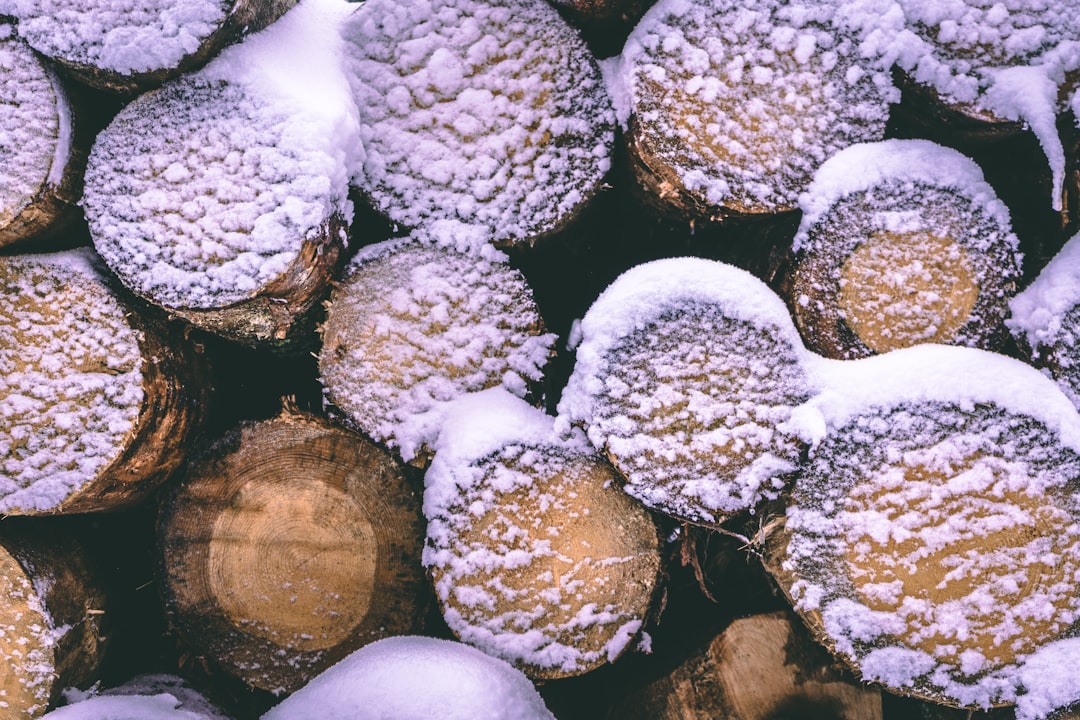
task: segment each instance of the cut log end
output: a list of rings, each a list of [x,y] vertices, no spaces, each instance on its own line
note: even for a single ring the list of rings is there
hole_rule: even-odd
[[[548,680],[583,674],[614,660],[628,648],[647,620],[659,586],[661,555],[659,532],[648,512],[616,489],[618,474],[597,456],[569,454],[547,446],[503,452],[476,465],[483,478],[448,508],[443,522],[449,535],[436,538],[432,576],[449,626],[461,639],[514,664],[532,678]]]
[[[292,691],[353,650],[381,637],[418,631],[427,605],[426,581],[420,562],[423,528],[418,497],[390,457],[362,437],[307,416],[286,416],[242,427],[215,445],[209,455],[189,468],[182,485],[163,504],[160,525],[167,607],[182,635],[193,646],[255,688]]]
[[[532,293],[523,276],[499,257],[461,253],[424,242],[390,243],[359,255],[330,295],[319,358],[319,372],[329,400],[354,425],[377,440],[387,443],[410,461],[427,456],[433,430],[428,412],[467,392],[502,385],[517,395],[532,398],[552,353],[553,336],[545,332]]]

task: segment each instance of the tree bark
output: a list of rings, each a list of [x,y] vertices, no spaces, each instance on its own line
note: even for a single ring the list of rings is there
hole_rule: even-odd
[[[316,417],[285,412],[275,419],[244,425],[228,433],[188,464],[181,483],[164,498],[159,517],[160,569],[162,590],[168,615],[183,640],[193,649],[251,686],[276,692],[291,692],[357,648],[384,636],[419,632],[431,593],[420,561],[424,530],[418,494],[389,455],[362,437]]]

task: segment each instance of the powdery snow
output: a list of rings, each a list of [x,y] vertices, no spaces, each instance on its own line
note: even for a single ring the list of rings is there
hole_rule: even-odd
[[[511,665],[462,643],[417,636],[404,636],[383,639],[365,646],[322,673],[263,716],[261,720],[429,720],[436,717],[445,720],[555,720],[530,681]]]
[[[42,720],[214,720],[213,717],[185,709],[184,704],[171,694],[163,693],[150,696],[121,696],[111,697],[99,696],[56,709],[42,716]]]
[[[1071,0],[915,0],[842,0],[841,18],[862,38],[861,49],[866,57],[877,57],[884,67],[895,63],[918,83],[931,87],[946,100],[1007,120],[1026,122],[1039,138],[1050,163],[1054,181],[1053,208],[1061,209],[1061,183],[1064,176],[1064,152],[1055,124],[1056,114],[1065,109],[1065,98],[1075,97],[1066,79],[1080,71],[1080,19]],[[1061,87],[1069,89],[1062,99]]]
[[[797,412],[796,421],[823,432],[793,488],[786,527],[794,534],[784,566],[800,578],[792,589],[801,610],[819,612],[830,643],[857,666],[864,677],[898,689],[912,688],[970,706],[1012,701],[1028,692],[1034,699],[1060,696],[1060,673],[1041,679],[1025,669],[1045,660],[1044,655],[1080,616],[1075,587],[1080,578],[1080,528],[1075,485],[1080,469],[1080,417],[1051,381],[1020,361],[974,349],[927,345],[856,361],[821,361],[814,368],[823,391]]]
[[[641,630],[649,597],[633,598],[621,580],[635,572],[658,576],[657,531],[650,520],[635,522],[630,514],[641,506],[627,505],[625,523],[619,528],[610,527],[611,511],[591,515],[589,501],[599,492],[605,466],[580,434],[557,437],[553,418],[498,387],[462,397],[450,406],[425,481],[424,511],[429,523],[423,563],[430,568],[446,622],[460,639],[535,675],[581,673],[618,657]],[[620,532],[619,539],[606,540],[605,533]],[[642,528],[648,537],[634,536]]]
[[[173,68],[186,56],[195,52],[206,37],[221,25],[234,3],[230,0],[127,0],[119,4],[113,0],[0,0],[0,14],[11,15],[19,19],[19,33],[37,50],[46,56],[126,74]]]
[[[652,508],[695,522],[711,523],[777,495],[784,475],[796,469],[799,446],[784,428],[793,408],[806,400],[811,388],[801,366],[807,354],[781,299],[762,282],[741,269],[699,258],[676,258],[642,264],[621,275],[598,297],[581,322],[576,364],[558,407],[561,430],[575,424],[582,426],[595,447],[608,456],[627,479],[625,490]]]
[[[335,28],[352,8],[342,0],[306,0],[267,29],[226,50],[204,70],[174,81],[131,102],[98,137],[90,154],[83,205],[96,249],[128,288],[166,307],[197,308],[223,307],[248,298],[277,277],[295,259],[304,239],[318,235],[335,212],[351,219],[351,206],[347,199],[349,168],[358,155],[356,114],[340,64],[343,49]]]
[[[330,299],[319,365],[327,399],[361,430],[397,449],[407,461],[420,453],[437,437],[446,403],[465,393],[499,385],[522,397],[538,382],[553,351],[555,335],[542,332],[542,322],[523,275],[509,267],[505,255],[486,245],[465,252],[423,240],[390,241],[363,249],[349,265]]]
[[[443,238],[466,237],[503,244],[530,241],[561,226],[594,194],[608,169],[613,141],[613,113],[599,69],[579,36],[547,3],[524,0],[367,0],[349,20],[344,32],[350,46],[350,77],[361,114],[361,135],[367,156],[354,181],[382,213],[418,234]]]
[[[92,253],[82,250],[52,255],[6,257],[0,265],[0,319],[5,329],[0,335],[0,465],[0,511],[50,509],[89,482],[120,455],[136,425],[143,402],[143,380],[139,333],[129,326],[125,316],[130,311],[112,296],[92,266]]]
[[[839,152],[820,167],[799,203],[804,214],[793,245],[800,254],[795,271],[795,301],[800,306],[799,323],[809,345],[835,357],[857,357],[922,342],[945,342],[994,349],[1005,339],[1003,322],[1020,276],[1019,241],[1011,230],[1010,215],[974,161],[953,150],[925,140],[891,140],[854,145]],[[836,330],[843,322],[851,332],[850,338]]]
[[[47,184],[58,185],[66,167],[70,151],[71,123],[67,99],[55,75],[30,49],[23,41],[14,36],[11,25],[0,23],[0,169],[0,226],[17,216]]]
[[[734,0],[661,0],[647,12],[627,40],[621,57],[623,91],[630,96],[637,140],[645,154],[674,171],[683,187],[712,204],[761,212],[791,209],[817,166],[846,145],[882,139],[890,103],[899,99],[887,71],[862,58],[854,36],[832,23],[835,3],[802,4],[768,0],[741,3]]]

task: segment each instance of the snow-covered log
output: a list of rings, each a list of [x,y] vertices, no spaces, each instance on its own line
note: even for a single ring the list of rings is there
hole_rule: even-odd
[[[461,238],[500,245],[528,244],[567,225],[594,196],[610,166],[615,119],[599,67],[578,35],[544,0],[368,0],[349,18],[343,31],[349,45],[350,79],[361,117],[361,135],[366,157],[354,182],[363,194],[392,221],[424,237]]]
[[[623,489],[653,509],[693,523],[714,526],[779,494],[788,475],[797,469],[802,443],[786,426],[793,409],[809,397],[812,385],[803,365],[807,353],[782,300],[760,280],[733,266],[698,258],[657,260],[631,269],[615,280],[590,307],[581,323],[575,367],[559,404],[560,421],[582,426],[593,444],[627,478]]]
[[[926,345],[835,365],[831,390],[816,401],[829,429],[793,485],[788,511],[770,529],[765,563],[816,636],[865,681],[878,681],[891,691],[957,707],[987,707],[1017,702],[1017,718],[1038,719],[1060,702],[1077,700],[1075,674],[1080,658],[1075,634],[1080,610],[1076,589],[1080,573],[1080,415],[1047,377],[1017,360],[970,348]]]
[[[931,106],[941,107],[939,118],[972,136],[996,138],[1028,128],[1039,138],[1053,175],[1051,205],[1060,211],[1067,156],[1058,133],[1057,115],[1078,106],[1076,90],[1080,75],[1080,23],[1071,0],[1048,0],[1034,4],[1018,0],[997,3],[965,2],[943,4],[934,0],[894,0],[884,3],[867,0],[849,2],[843,18],[855,33],[868,40],[862,48],[867,57],[879,56],[881,63],[894,64],[906,76],[900,84]]]
[[[71,689],[64,693],[67,704],[43,716],[42,720],[232,720],[224,712],[179,676],[162,674],[149,674],[135,677],[121,685],[99,692],[96,687],[89,692],[76,692]]]
[[[1008,334],[1003,322],[1021,274],[1018,241],[1011,228],[1009,212],[974,162],[956,151],[925,140],[892,140],[851,146],[824,162],[800,200],[802,219],[795,241],[788,302],[807,347],[832,358],[849,359],[923,343],[957,344],[988,349],[1000,349]]]
[[[19,255],[0,258],[0,462],[0,512],[7,514],[67,513],[110,509],[140,501],[180,464],[190,438],[203,417],[208,387],[202,360],[177,331],[153,315],[137,311],[111,290],[93,254],[86,249],[48,255]]]
[[[88,143],[76,143],[74,113],[63,85],[47,63],[34,53],[26,43],[13,34],[13,28],[0,18],[0,166],[0,248],[23,240],[61,234],[80,213],[76,205],[82,190],[82,179]]]
[[[359,718],[439,718],[443,720],[555,720],[543,700],[527,677],[507,663],[461,643],[421,636],[403,636],[379,640],[355,652],[317,677],[263,716],[261,720],[353,720]]]
[[[30,521],[8,520],[0,533],[0,715],[13,720],[38,717],[60,700],[63,691],[71,687],[88,688],[97,678],[107,645],[106,628],[111,621],[100,579],[89,562],[79,540],[54,521]]]
[[[832,656],[818,645],[801,624],[800,620],[789,612],[782,611],[737,619],[664,677],[629,690],[609,711],[608,717],[614,720],[775,720],[781,718],[828,718],[832,720],[882,720],[881,690],[861,683],[834,663]]]
[[[1060,387],[1076,406],[1080,409],[1080,234],[1071,238],[1022,292],[1010,301],[1010,316],[1006,322],[1013,335],[1032,363],[1048,369]]]
[[[452,406],[425,479],[424,511],[429,521],[425,555],[447,625],[461,640],[514,665],[533,678],[548,680],[580,675],[616,660],[637,639],[656,608],[663,565],[660,531],[649,511],[618,490],[619,476],[582,437],[562,439],[555,435],[552,418],[499,388],[463,397]]]
[[[418,632],[430,602],[430,587],[420,561],[425,527],[418,494],[389,454],[361,436],[313,416],[286,412],[274,419],[241,425],[190,460],[176,488],[165,497],[158,517],[162,591],[171,622],[188,646],[251,686],[278,692],[291,692],[352,651],[381,637]]]
[[[288,349],[314,338],[313,316],[339,266],[351,217],[347,168],[355,137],[355,116],[340,63],[342,54],[335,24],[351,7],[346,3],[308,3],[298,7],[267,29],[230,48],[199,73],[185,76],[134,100],[99,134],[88,158],[83,205],[95,248],[125,285],[142,298],[203,329],[249,345]]]
[[[91,87],[127,94],[134,94],[198,68],[224,48],[248,33],[260,30],[271,24],[295,4],[297,0],[136,0],[119,5],[109,0],[0,0],[0,15],[7,14],[18,20],[18,32],[34,49],[54,62],[68,75]]]
[[[485,245],[463,252],[425,240],[392,240],[362,249],[349,265],[329,297],[318,368],[328,401],[355,427],[399,452],[406,461],[422,465],[430,458],[430,443],[437,437],[445,404],[466,393],[500,385],[520,397],[538,398],[539,382],[553,351],[555,336],[545,332],[531,289],[520,272],[511,268],[502,253]]]
[[[626,138],[635,178],[648,197],[686,219],[719,220],[732,215],[790,212],[818,165],[850,143],[882,140],[890,102],[898,97],[887,72],[862,60],[857,37],[833,24],[834,3],[788,3],[777,0],[684,2],[680,0],[660,0],[646,13],[626,42],[616,80],[625,98],[629,127]]]

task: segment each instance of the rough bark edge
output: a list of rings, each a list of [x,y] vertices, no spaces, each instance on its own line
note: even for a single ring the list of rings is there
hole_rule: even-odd
[[[279,663],[274,662],[283,648],[259,637],[246,634],[239,628],[225,621],[214,604],[207,602],[188,613],[182,613],[170,580],[168,543],[165,529],[177,511],[177,504],[185,490],[191,473],[199,464],[219,465],[223,454],[234,453],[243,441],[243,436],[257,426],[267,423],[288,422],[317,434],[338,433],[356,435],[359,442],[369,446],[368,450],[383,455],[377,462],[384,472],[397,475],[403,487],[408,487],[416,496],[418,522],[423,520],[419,509],[421,493],[413,477],[381,446],[351,430],[321,416],[285,408],[277,417],[261,421],[245,421],[215,440],[204,444],[186,464],[182,479],[165,493],[157,509],[155,577],[169,627],[192,654],[211,663],[250,687],[278,694],[297,690],[318,674],[359,648],[382,637],[421,631],[433,603],[431,586],[421,568],[419,546],[415,557],[420,593],[409,618],[412,627],[407,632],[397,628],[379,628],[381,635],[358,625],[343,642],[330,648],[308,651],[292,650],[290,657]],[[223,656],[237,650],[246,654],[254,653],[267,661],[262,667],[246,668]],[[259,678],[251,675],[266,676],[272,674],[284,683],[259,682]],[[198,558],[206,558],[204,546],[195,553]],[[294,665],[299,660],[308,664],[306,669]],[[425,533],[422,528],[417,531],[422,544]]]
[[[102,622],[109,620],[103,588],[77,538],[64,528],[49,527],[47,523],[12,520],[0,536],[0,546],[14,558],[30,578],[35,579],[35,588],[46,588],[39,595],[55,629],[67,627],[67,631],[57,639],[53,654],[55,675],[51,689],[50,708],[59,703],[64,690],[70,687],[86,688],[98,679],[109,639]]]
[[[166,312],[200,329],[246,346],[284,352],[300,350],[311,344],[318,320],[316,315],[344,258],[349,222],[341,213],[333,213],[312,236],[304,240],[296,256],[281,275],[265,285],[249,298],[221,308],[200,309],[163,306]]]
[[[26,206],[8,222],[0,226],[0,249],[32,249],[29,241],[48,240],[64,234],[73,228],[82,215],[78,204],[83,192],[83,177],[94,134],[81,119],[81,114],[68,89],[56,74],[48,61],[35,51],[35,55],[52,81],[57,104],[66,106],[71,140],[59,183],[52,184],[44,180]],[[64,118],[62,113],[59,119],[62,125]]]
[[[209,391],[209,380],[205,362],[179,328],[169,326],[161,320],[129,309],[126,320],[140,334],[144,399],[136,424],[121,455],[100,472],[97,477],[69,496],[58,505],[42,513],[16,511],[20,514],[65,514],[112,510],[140,502],[169,477],[182,462],[188,450],[188,440],[201,426],[205,418]]]
[[[128,74],[58,57],[50,58],[61,73],[86,86],[124,96],[133,97],[141,92],[159,86],[169,80],[198,69],[204,65],[226,47],[239,41],[248,34],[260,31],[271,24],[296,4],[299,0],[234,0],[219,27],[205,37],[195,51],[186,55],[173,67]]]

